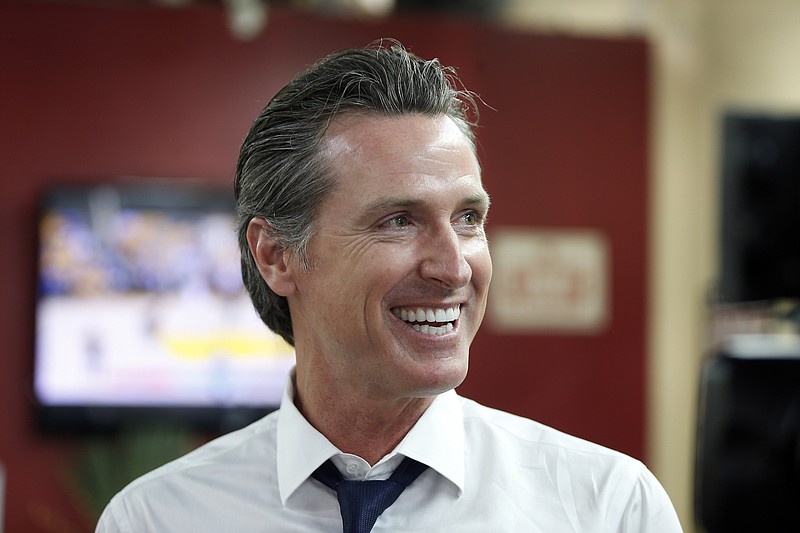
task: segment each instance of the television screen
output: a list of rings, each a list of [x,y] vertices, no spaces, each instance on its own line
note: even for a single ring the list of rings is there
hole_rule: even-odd
[[[42,200],[39,224],[38,286],[34,372],[34,389],[43,425],[48,429],[67,430],[115,427],[127,421],[169,421],[225,431],[246,424],[278,406],[287,374],[294,363],[293,349],[260,321],[241,282],[239,251],[234,228],[235,211],[231,192],[193,181],[176,179],[83,187],[60,187],[47,191]]]
[[[727,303],[751,302],[787,298],[800,298],[800,180],[800,116],[772,116],[737,113],[727,113],[723,123],[721,199],[720,299]]]

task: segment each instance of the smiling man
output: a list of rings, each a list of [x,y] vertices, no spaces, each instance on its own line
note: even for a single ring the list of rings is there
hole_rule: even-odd
[[[358,112],[337,117],[329,124],[319,149],[325,165],[338,180],[316,210],[314,231],[302,260],[271,237],[270,224],[262,217],[250,219],[247,238],[260,272],[270,289],[288,300],[296,351],[295,402],[307,420],[336,446],[374,464],[393,450],[438,394],[457,387],[467,374],[469,347],[483,316],[492,268],[483,223],[490,203],[481,183],[479,167],[470,142],[449,117],[411,113],[398,116],[371,115]]]
[[[531,421],[476,404],[453,392],[467,374],[470,346],[483,318],[492,268],[485,230],[490,198],[483,187],[473,134],[474,100],[458,87],[452,70],[412,55],[396,42],[336,53],[305,71],[274,97],[255,122],[243,145],[236,176],[243,277],[255,306],[265,324],[295,346],[297,361],[279,410],[135,481],[112,500],[100,521],[97,531],[380,532],[675,532],[681,529],[669,499],[651,473],[638,461]]]

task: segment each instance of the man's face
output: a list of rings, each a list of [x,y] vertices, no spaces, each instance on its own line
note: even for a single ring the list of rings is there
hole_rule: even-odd
[[[308,246],[309,271],[297,273],[294,293],[289,296],[298,358],[298,372],[303,372],[303,361],[309,361],[307,370],[327,372],[333,383],[376,399],[428,396],[456,387],[466,377],[469,347],[483,318],[492,268],[484,227],[489,201],[481,182],[479,165],[465,136],[450,118],[407,115],[400,117],[350,115],[337,118],[327,132],[321,150],[332,168],[337,185],[320,206],[315,218],[315,233]]]

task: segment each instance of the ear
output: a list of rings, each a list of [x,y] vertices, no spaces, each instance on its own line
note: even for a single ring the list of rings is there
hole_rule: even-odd
[[[293,256],[271,237],[270,226],[267,221],[259,217],[255,217],[248,223],[247,234],[248,246],[262,277],[270,288],[277,294],[285,297],[294,293],[296,288],[294,280],[296,261],[292,261]]]

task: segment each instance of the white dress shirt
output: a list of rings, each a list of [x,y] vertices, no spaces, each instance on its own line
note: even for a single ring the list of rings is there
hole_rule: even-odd
[[[307,422],[292,402],[293,390],[290,379],[280,409],[245,428],[219,438],[131,483],[110,502],[97,525],[97,533],[126,532],[237,532],[341,532],[341,518],[335,493],[309,476],[322,463],[331,457],[346,479],[386,479],[405,455],[429,466],[377,520],[373,532],[457,532],[461,533],[512,532],[547,533],[588,532],[674,533],[682,530],[667,493],[644,465],[628,456],[562,433],[535,422],[477,404],[452,391],[439,395],[397,448],[373,467],[361,458],[340,451]]]

